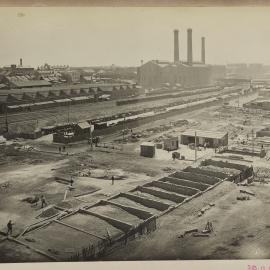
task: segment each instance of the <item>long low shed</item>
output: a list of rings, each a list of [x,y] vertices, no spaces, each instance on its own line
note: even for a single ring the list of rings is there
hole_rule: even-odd
[[[195,143],[195,135],[196,137],[196,144],[202,146],[206,143],[209,147],[229,146],[228,145],[228,133],[224,132],[209,131],[193,130],[187,130],[181,134],[181,144],[188,145],[188,144]]]

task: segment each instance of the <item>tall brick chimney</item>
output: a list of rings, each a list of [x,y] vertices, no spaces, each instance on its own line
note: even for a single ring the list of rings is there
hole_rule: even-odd
[[[204,65],[205,63],[205,37],[202,37],[201,40],[201,61]]]
[[[179,60],[179,39],[178,35],[179,31],[177,30],[178,29],[174,30],[174,62],[178,62]]]
[[[192,29],[190,28],[188,29],[187,30],[187,59],[188,65],[192,65],[193,60],[192,49]]]
[[[22,66],[22,58],[20,58],[20,66]]]

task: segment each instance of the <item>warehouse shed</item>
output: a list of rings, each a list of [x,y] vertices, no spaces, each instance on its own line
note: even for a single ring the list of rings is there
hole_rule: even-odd
[[[203,146],[206,142],[207,146],[212,148],[222,146],[228,146],[228,133],[224,132],[209,131],[205,131],[197,130],[198,131],[192,130],[187,130],[181,134],[181,144],[187,145],[193,143],[195,143],[195,133],[196,131],[197,142],[197,146]]]

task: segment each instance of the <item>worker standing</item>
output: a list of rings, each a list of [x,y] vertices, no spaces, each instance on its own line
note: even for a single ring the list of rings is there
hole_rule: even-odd
[[[48,204],[44,195],[42,195],[41,198],[41,208],[43,208],[43,207],[48,205]]]
[[[14,222],[13,224],[12,220],[8,220],[10,221],[7,223],[7,236],[10,235],[12,235],[12,233]]]
[[[112,185],[114,185],[114,181],[115,179],[113,175],[111,178],[112,182]]]
[[[70,185],[72,188],[74,181],[72,177],[71,175]]]

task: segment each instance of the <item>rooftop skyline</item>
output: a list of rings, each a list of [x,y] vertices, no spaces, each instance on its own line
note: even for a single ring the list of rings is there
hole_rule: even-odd
[[[36,67],[46,63],[53,65],[58,64],[67,64],[71,66],[102,66],[114,64],[120,66],[139,66],[141,60],[148,61],[154,59],[173,61],[173,29],[179,29],[179,52],[180,60],[186,61],[187,55],[187,28],[193,28],[193,61],[201,61],[201,37],[204,36],[206,40],[206,64],[259,63],[270,64],[270,39],[268,25],[270,25],[270,19],[269,15],[270,7],[250,8],[145,8],[25,8],[0,8],[0,25],[1,37],[0,66],[20,63],[18,59],[23,58],[23,64]]]

